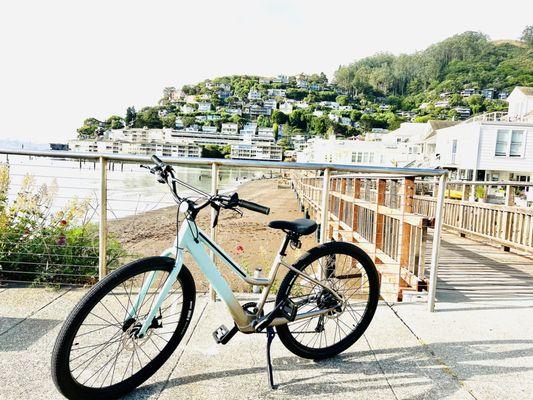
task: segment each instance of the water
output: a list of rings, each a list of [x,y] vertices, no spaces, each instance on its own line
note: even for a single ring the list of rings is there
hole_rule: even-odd
[[[50,189],[55,187],[50,212],[54,213],[67,207],[74,201],[88,201],[89,207],[85,219],[96,220],[98,216],[98,210],[100,183],[100,171],[98,162],[65,160],[61,159],[21,156],[9,156],[10,181],[9,199],[12,203],[29,175],[34,181],[34,191],[43,186]],[[169,206],[175,205],[167,186],[156,182],[156,178],[138,164],[109,162],[108,177],[108,219],[121,218]],[[219,191],[224,192],[234,191],[242,183],[270,173],[265,170],[220,168]],[[177,177],[199,189],[209,192],[211,185],[211,167],[185,167],[175,166]],[[178,194],[185,196],[193,195],[191,191],[182,187]]]

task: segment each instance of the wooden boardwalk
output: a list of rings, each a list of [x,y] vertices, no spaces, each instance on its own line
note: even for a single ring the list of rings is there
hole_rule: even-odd
[[[437,300],[442,301],[462,302],[477,301],[500,301],[522,299],[533,299],[533,258],[503,251],[499,248],[466,238],[461,237],[455,233],[444,231],[442,237],[437,292]]]

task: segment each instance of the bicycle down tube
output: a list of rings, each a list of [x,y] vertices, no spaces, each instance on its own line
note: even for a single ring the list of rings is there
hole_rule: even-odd
[[[247,332],[255,331],[251,325],[253,317],[245,312],[236,298],[233,292],[207,252],[212,251],[243,280],[251,284],[264,286],[258,306],[259,314],[264,306],[280,265],[287,267],[312,282],[317,284],[331,292],[335,297],[339,297],[333,290],[315,279],[283,262],[281,254],[277,254],[272,265],[268,279],[262,278],[256,278],[249,276],[218,245],[210,240],[206,234],[193,223],[184,220],[178,235],[178,248],[176,253],[176,241],[173,248],[166,249],[162,255],[167,256],[176,255],[175,266],[168,277],[156,299],[140,330],[138,335],[144,335],[150,326],[158,311],[176,279],[183,264],[183,254],[185,250],[189,252],[218,295],[226,304],[235,322],[240,330]],[[129,313],[129,317],[133,317],[142,303],[150,287],[155,279],[156,272],[152,272],[143,285]],[[326,313],[330,310],[322,310],[311,313],[299,314],[296,319],[302,319]],[[277,318],[272,325],[278,325],[288,322],[282,318]]]

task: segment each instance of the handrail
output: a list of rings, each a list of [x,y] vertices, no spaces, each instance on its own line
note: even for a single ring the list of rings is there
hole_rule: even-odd
[[[447,170],[439,169],[404,168],[320,163],[302,163],[244,160],[203,158],[193,158],[161,157],[165,162],[176,165],[199,166],[211,166],[212,172],[212,192],[216,192],[218,167],[282,169],[309,171],[323,171],[322,180],[322,201],[320,205],[322,219],[321,230],[321,241],[326,239],[327,216],[329,212],[328,205],[330,193],[330,184],[333,177],[330,172],[341,171],[362,174],[370,174],[382,176],[387,179],[408,179],[412,181],[417,177],[439,177],[437,209],[443,208],[444,188],[446,184]],[[150,156],[119,154],[95,152],[51,151],[41,151],[6,149],[0,149],[0,154],[84,160],[91,160],[100,164],[102,181],[106,179],[105,170],[108,161],[150,163],[152,162]],[[108,272],[105,263],[106,252],[105,245],[107,230],[107,217],[104,209],[107,196],[105,182],[100,182],[101,186],[100,195],[100,217],[99,240],[100,278]],[[438,248],[440,244],[442,212],[439,212],[435,226],[433,241],[433,253],[431,261],[431,282],[429,290],[428,309],[433,312],[438,262]],[[211,217],[213,224],[214,213]],[[214,229],[210,234],[215,235]]]
[[[426,169],[371,166],[362,166],[339,164],[317,163],[301,163],[283,162],[227,159],[197,158],[160,157],[165,161],[172,164],[185,165],[210,165],[215,164],[224,167],[242,167],[288,169],[303,170],[323,170],[328,169],[336,171],[346,171],[360,173],[370,173],[393,174],[405,176],[441,176],[448,172],[443,169]],[[92,153],[64,151],[36,151],[5,149],[0,149],[0,154],[31,156],[37,156],[57,158],[90,159],[97,161],[103,157],[110,161],[151,162],[151,156],[117,154],[96,152]]]

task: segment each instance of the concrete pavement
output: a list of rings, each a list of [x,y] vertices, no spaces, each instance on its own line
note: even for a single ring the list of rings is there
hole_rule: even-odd
[[[390,399],[533,399],[533,270],[530,259],[502,252],[468,240],[445,235],[443,246],[443,260],[439,282],[437,312],[429,314],[422,303],[401,303],[390,305],[382,302],[370,327],[362,338],[350,349],[336,358],[319,362],[301,359],[289,353],[277,339],[273,346],[275,377],[280,389],[274,391],[268,390],[265,362],[265,335],[237,335],[227,346],[215,345],[211,332],[222,323],[231,326],[229,315],[221,303],[210,303],[204,295],[199,296],[193,320],[185,338],[171,358],[151,379],[127,398],[132,399],[238,399],[275,398]],[[50,379],[50,353],[61,323],[85,291],[81,289],[50,290],[41,288],[3,287],[0,292],[0,399],[60,399]]]

